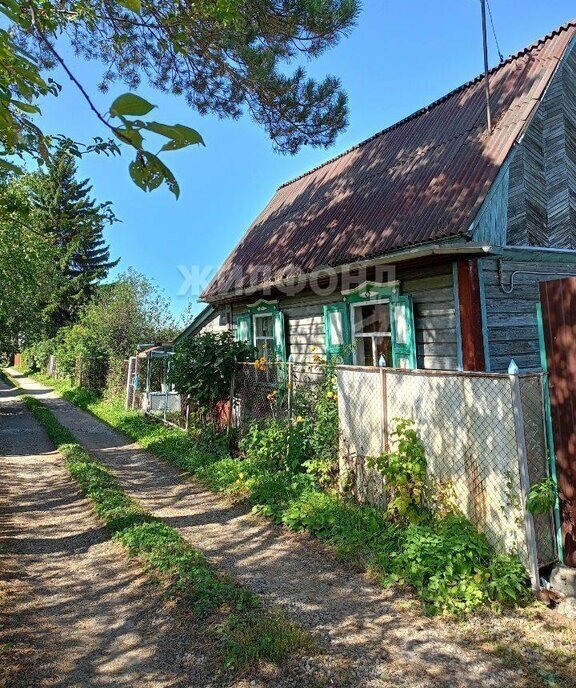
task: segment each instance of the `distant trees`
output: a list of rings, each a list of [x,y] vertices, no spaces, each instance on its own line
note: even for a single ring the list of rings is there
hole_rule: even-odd
[[[22,176],[6,175],[0,178],[0,353],[12,353],[25,344],[55,336],[59,329],[75,322],[80,312],[93,296],[98,285],[119,261],[110,259],[110,249],[103,236],[104,228],[116,220],[109,203],[100,203],[93,199],[88,181],[78,181],[76,161],[69,151],[67,143],[63,142],[56,151],[45,171]]]
[[[162,294],[156,285],[143,275],[129,269],[110,284],[99,285],[92,299],[81,308],[75,323],[61,328],[54,338],[37,342],[25,350],[28,363],[39,368],[44,367],[48,355],[55,355],[59,374],[75,379],[78,361],[82,361],[86,384],[100,389],[106,384],[116,388],[122,377],[122,361],[135,352],[138,344],[172,339],[177,333],[176,323],[170,312],[169,302]]]
[[[59,288],[61,279],[51,237],[37,232],[31,217],[31,206],[29,190],[30,178],[24,177],[10,181],[0,179],[0,353],[10,354],[18,350],[24,341],[35,341],[44,338],[48,330],[46,307],[49,297]]]
[[[56,289],[49,294],[45,310],[50,336],[54,335],[58,328],[74,322],[80,309],[86,304],[94,293],[97,283],[106,278],[110,270],[118,264],[118,260],[110,261],[110,250],[103,237],[104,228],[116,221],[110,202],[98,203],[91,197],[92,188],[87,180],[77,181],[77,165],[66,141],[58,146],[45,171],[31,177],[31,219],[37,232],[45,237],[51,242],[61,278]]]

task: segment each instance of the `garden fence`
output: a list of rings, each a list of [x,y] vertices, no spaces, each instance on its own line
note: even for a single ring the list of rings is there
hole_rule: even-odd
[[[285,418],[290,416],[297,400],[298,394],[304,390],[308,390],[322,381],[324,373],[323,366],[316,364],[305,364],[289,362],[270,362],[263,366],[255,365],[251,363],[238,364],[233,386],[233,423],[241,432],[254,421],[260,421],[274,417]]]
[[[441,484],[462,512],[484,531],[495,546],[503,551],[517,551],[535,577],[538,567],[553,562],[556,558],[552,513],[534,517],[525,510],[525,499],[530,486],[547,475],[548,450],[546,437],[542,374],[495,374],[367,368],[341,366],[337,370],[341,447],[341,476],[347,476],[359,500],[380,504],[385,503],[385,488],[380,474],[366,466],[366,457],[376,456],[395,447],[394,424],[399,417],[413,420],[425,447],[430,472]]]

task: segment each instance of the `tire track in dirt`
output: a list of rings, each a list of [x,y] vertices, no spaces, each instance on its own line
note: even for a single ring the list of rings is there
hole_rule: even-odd
[[[162,590],[152,587],[140,567],[129,561],[121,546],[111,541],[95,515],[89,502],[83,498],[44,431],[14,391],[0,381],[0,648],[0,685],[13,686],[79,688],[112,686],[124,688],[165,688],[213,685],[214,665],[201,631],[162,599]]]

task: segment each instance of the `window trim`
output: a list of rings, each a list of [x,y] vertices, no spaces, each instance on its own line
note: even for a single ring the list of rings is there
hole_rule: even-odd
[[[267,356],[265,356],[268,361],[270,352],[271,351],[275,351],[274,321],[274,311],[271,310],[266,312],[252,313],[253,346],[258,349],[257,341],[262,340],[269,342],[266,347]],[[267,337],[257,336],[256,318],[270,318],[272,327],[272,335]]]
[[[391,348],[393,351],[392,322],[392,314],[390,306],[392,299],[388,296],[387,298],[375,299],[355,300],[349,304],[350,331],[351,331],[353,365],[359,365],[357,361],[358,360],[356,342],[357,337],[372,339],[372,351],[375,363],[373,367],[379,367],[376,358],[376,354],[374,337],[389,337],[391,344]],[[380,305],[387,304],[389,309],[390,326],[390,330],[386,332],[357,333],[355,329],[355,321],[354,312],[355,308],[360,308],[369,305]]]

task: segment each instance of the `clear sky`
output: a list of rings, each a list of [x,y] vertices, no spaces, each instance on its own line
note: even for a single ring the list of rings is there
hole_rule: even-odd
[[[165,188],[146,194],[133,185],[128,174],[129,152],[116,159],[90,155],[80,163],[81,175],[91,178],[97,199],[112,201],[116,213],[123,221],[108,232],[113,257],[122,257],[118,271],[131,266],[155,280],[172,300],[174,313],[179,315],[194,295],[177,296],[184,280],[177,266],[218,267],[277,188],[282,183],[368,137],[479,74],[483,70],[479,0],[364,0],[358,22],[350,37],[307,66],[310,75],[321,77],[329,72],[340,77],[349,96],[350,124],[331,149],[305,149],[292,158],[274,153],[266,134],[246,116],[238,121],[224,121],[212,116],[201,117],[175,96],[159,94],[143,84],[137,92],[159,106],[154,118],[167,123],[181,122],[200,130],[207,145],[175,152],[165,159],[177,176],[182,192],[178,201]],[[500,47],[505,57],[522,48],[576,15],[575,0],[490,0]],[[107,133],[63,74],[55,75],[64,88],[60,98],[44,100],[42,125],[47,131],[62,132],[80,140]],[[106,96],[94,89],[101,70],[97,64],[84,64],[66,52],[65,57],[85,86],[91,86],[95,101],[104,110],[126,88],[116,84]],[[499,61],[492,37],[489,56],[493,65]]]

